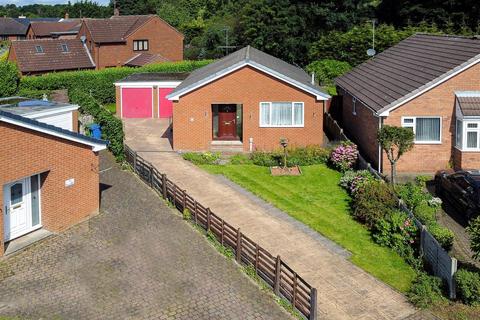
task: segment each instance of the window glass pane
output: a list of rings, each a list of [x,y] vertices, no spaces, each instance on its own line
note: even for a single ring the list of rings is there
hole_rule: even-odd
[[[260,112],[261,120],[261,124],[264,125],[269,125],[270,123],[270,107],[269,103],[261,103]]]
[[[292,104],[287,102],[274,102],[273,101],[271,110],[272,114],[271,116],[272,122],[271,124],[275,126],[290,125],[292,125]]]
[[[416,141],[440,141],[440,118],[416,118]]]
[[[23,185],[22,183],[18,183],[11,186],[10,190],[11,200],[11,205],[14,205],[19,203],[23,201]]]
[[[31,195],[32,215],[32,226],[36,226],[40,223],[39,214],[39,177],[40,176],[36,175],[31,177]]]
[[[134,50],[137,51],[138,49],[138,41],[134,41]]]
[[[414,119],[412,118],[404,118],[403,121],[405,124],[412,124],[414,123]]]
[[[303,104],[301,103],[295,103],[294,106],[294,124],[297,125],[303,125]]]
[[[467,132],[467,148],[477,148],[477,137],[478,133],[477,132],[473,132],[469,131],[471,132]]]
[[[459,120],[457,120],[456,123],[456,145],[458,148],[462,148],[462,136],[463,126],[463,122]]]
[[[467,126],[467,128],[477,128],[478,126],[478,124],[476,123],[468,123]]]
[[[148,50],[148,40],[145,40],[144,43],[144,50]]]

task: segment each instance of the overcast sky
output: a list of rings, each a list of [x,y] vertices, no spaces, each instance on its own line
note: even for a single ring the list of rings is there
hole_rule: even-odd
[[[64,4],[68,3],[68,0],[0,0],[0,4],[2,5],[9,4],[14,4],[18,6],[19,6],[38,3],[39,4]],[[100,4],[108,4],[110,0],[93,0],[96,2]],[[76,0],[71,0],[72,5],[75,1]]]

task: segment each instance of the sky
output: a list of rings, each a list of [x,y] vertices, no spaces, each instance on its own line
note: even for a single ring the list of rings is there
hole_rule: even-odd
[[[38,3],[39,4],[64,4],[68,3],[68,0],[0,0],[0,5],[10,4],[14,4],[18,6],[19,6]],[[104,4],[104,5],[109,3],[109,0],[93,0],[96,2],[100,4]],[[72,5],[75,1],[76,0],[71,0]]]

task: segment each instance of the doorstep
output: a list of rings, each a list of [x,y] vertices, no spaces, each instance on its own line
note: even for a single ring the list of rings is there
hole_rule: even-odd
[[[5,250],[4,254],[5,256],[13,253],[23,249],[31,245],[36,242],[46,238],[54,234],[46,229],[39,229],[20,237],[5,243]]]
[[[211,140],[211,145],[216,145],[223,146],[221,145],[232,146],[243,146],[243,142],[239,140],[213,140],[212,142]]]

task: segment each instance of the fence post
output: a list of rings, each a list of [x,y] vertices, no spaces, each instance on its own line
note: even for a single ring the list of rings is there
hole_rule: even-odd
[[[310,313],[309,320],[317,320],[317,290],[316,288],[312,288],[311,290],[310,297]]]
[[[292,304],[294,308],[296,304],[297,289],[298,281],[297,275],[294,271],[293,275],[294,279],[293,280],[293,287],[292,300]]]
[[[176,206],[176,202],[177,198],[176,200],[177,194],[177,188],[176,184],[173,184],[173,204],[175,208]]]
[[[237,262],[241,263],[241,232],[239,227],[237,230],[236,253],[236,258]]]
[[[211,221],[210,212],[211,214],[210,208],[207,208],[207,222],[206,231],[209,232],[210,230],[210,219]]]
[[[182,193],[183,198],[182,205],[182,210],[184,211],[186,208],[186,190],[184,190],[182,191],[183,195]]]
[[[198,201],[194,200],[194,220],[196,225],[198,224],[197,219],[197,202]]]
[[[166,174],[162,174],[162,191],[163,197],[166,201],[167,197],[167,181]]]
[[[149,183],[151,188],[153,188],[153,167],[150,163],[149,165]]]
[[[255,243],[255,271],[258,272],[259,256],[259,247],[258,243]]]
[[[137,170],[136,172],[137,164],[136,166],[137,162],[137,152],[134,152],[133,166],[133,170],[136,174]]]
[[[275,293],[278,297],[280,294],[280,289],[281,271],[281,258],[279,254],[276,259],[275,273],[274,290]]]
[[[221,244],[223,247],[224,243],[224,221],[222,218],[221,223]]]

